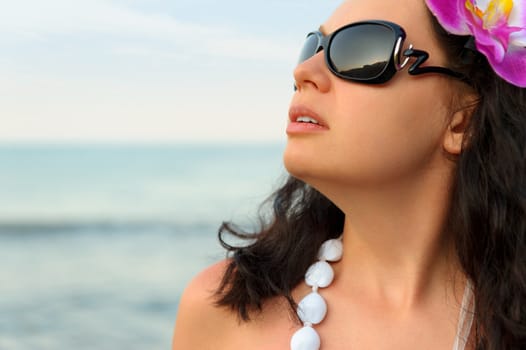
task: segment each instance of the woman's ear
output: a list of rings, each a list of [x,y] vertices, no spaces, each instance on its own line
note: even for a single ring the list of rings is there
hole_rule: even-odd
[[[478,103],[478,97],[473,94],[467,94],[462,99],[462,103],[460,104],[460,108],[455,111],[451,117],[446,131],[444,136],[443,145],[445,151],[449,154],[457,157],[461,152],[467,136],[468,127],[473,113]]]

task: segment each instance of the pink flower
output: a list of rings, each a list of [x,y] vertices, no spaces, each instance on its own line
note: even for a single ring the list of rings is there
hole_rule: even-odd
[[[496,73],[510,83],[520,87],[526,87],[526,0],[466,0],[426,0],[428,7],[446,31],[456,35],[470,35],[474,37],[477,50],[485,55]]]

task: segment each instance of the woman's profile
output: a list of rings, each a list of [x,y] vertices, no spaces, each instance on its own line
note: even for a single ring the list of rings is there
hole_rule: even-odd
[[[397,0],[346,0],[320,28],[308,34],[294,73],[295,89],[290,108],[284,162],[290,178],[269,198],[270,208],[257,232],[247,234],[231,223],[223,223],[219,238],[229,253],[229,258],[206,269],[192,280],[181,298],[173,340],[173,349],[290,349],[294,350],[389,349],[526,349],[526,2],[522,0]],[[233,246],[226,243],[228,235],[246,239],[245,245]]]

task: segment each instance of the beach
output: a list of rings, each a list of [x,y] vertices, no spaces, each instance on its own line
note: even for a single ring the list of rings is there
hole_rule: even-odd
[[[13,145],[0,147],[0,179],[4,187],[0,203],[0,349],[15,350],[38,349],[169,349],[180,294],[191,277],[206,266],[225,257],[225,253],[217,242],[217,230],[223,220],[233,220],[249,227],[255,223],[258,205],[283,181],[285,174],[281,162],[282,145],[210,145],[111,146],[91,145]]]

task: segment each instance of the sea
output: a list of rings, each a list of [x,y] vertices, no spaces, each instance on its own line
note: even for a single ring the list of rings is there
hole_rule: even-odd
[[[217,241],[217,231],[222,221],[233,221],[248,230],[257,226],[257,213],[260,205],[287,177],[282,164],[283,144],[194,144],[148,145],[30,144],[5,144],[0,147],[0,350],[94,349],[103,350],[170,349],[179,300],[184,288],[191,278],[208,265],[225,258],[225,252]]]

